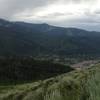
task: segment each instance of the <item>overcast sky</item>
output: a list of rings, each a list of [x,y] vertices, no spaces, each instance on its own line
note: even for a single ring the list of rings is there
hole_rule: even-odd
[[[0,17],[5,19],[17,21],[21,21],[37,23],[47,23],[53,25],[68,27],[75,27],[87,29],[91,30],[95,30],[100,31],[100,0],[0,0]]]

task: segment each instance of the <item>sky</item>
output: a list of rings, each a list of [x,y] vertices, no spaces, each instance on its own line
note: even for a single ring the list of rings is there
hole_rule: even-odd
[[[52,25],[67,27],[75,27],[85,29],[87,30],[100,31],[100,0],[0,0],[0,18],[2,18],[13,21],[22,21],[34,23],[46,23]]]

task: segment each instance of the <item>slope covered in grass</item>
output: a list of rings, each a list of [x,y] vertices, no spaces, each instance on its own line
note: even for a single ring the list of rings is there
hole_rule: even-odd
[[[47,79],[43,81],[40,80],[40,81],[32,83],[26,84],[17,85],[9,86],[0,86],[0,100],[100,100],[100,67],[99,63],[98,65],[92,67],[92,68],[81,70],[71,72],[67,74],[65,74],[55,77]]]

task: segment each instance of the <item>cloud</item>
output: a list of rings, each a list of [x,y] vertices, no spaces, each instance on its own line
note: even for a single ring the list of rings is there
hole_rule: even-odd
[[[47,1],[49,0],[0,0],[0,17],[2,17],[9,18],[18,13],[22,13],[24,11],[29,10],[33,9],[32,10],[37,8],[40,7],[47,5],[55,1],[51,0]]]
[[[61,4],[61,5],[65,4],[67,7],[67,5],[72,3],[73,4],[77,4],[82,3],[80,4],[86,3],[90,4],[91,2],[94,3],[93,0],[0,0],[0,17],[4,17],[9,18],[11,17],[12,19],[12,16],[17,14],[20,13],[18,14],[25,12],[26,10],[26,13],[29,9],[30,13],[38,10],[39,8],[40,12],[42,7],[42,9],[47,7],[47,9],[49,5],[50,7],[52,4],[56,5]],[[95,0],[94,0],[95,2],[97,1]]]
[[[0,0],[0,17],[3,18],[16,21],[14,20],[22,21],[39,23],[43,22],[54,25],[63,26],[67,27],[68,26],[73,26],[82,27],[84,28],[86,24],[86,29],[88,25],[89,26],[89,30],[93,25],[95,28],[95,25],[99,27],[100,26],[99,22],[100,18],[100,0]]]

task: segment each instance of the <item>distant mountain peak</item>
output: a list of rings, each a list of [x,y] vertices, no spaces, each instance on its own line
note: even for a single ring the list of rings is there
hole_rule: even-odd
[[[0,55],[29,55],[44,54],[48,54],[67,55],[72,55],[83,54],[87,55],[88,54],[92,54],[90,55],[96,54],[100,55],[100,32],[96,32],[86,31],[81,29],[75,28],[68,28],[60,27],[49,25],[45,23],[37,24],[22,22],[12,22],[1,19],[0,20]]]
[[[10,21],[5,20],[0,18],[0,26],[9,27],[10,25]]]
[[[10,21],[0,18],[0,22],[10,22]]]

